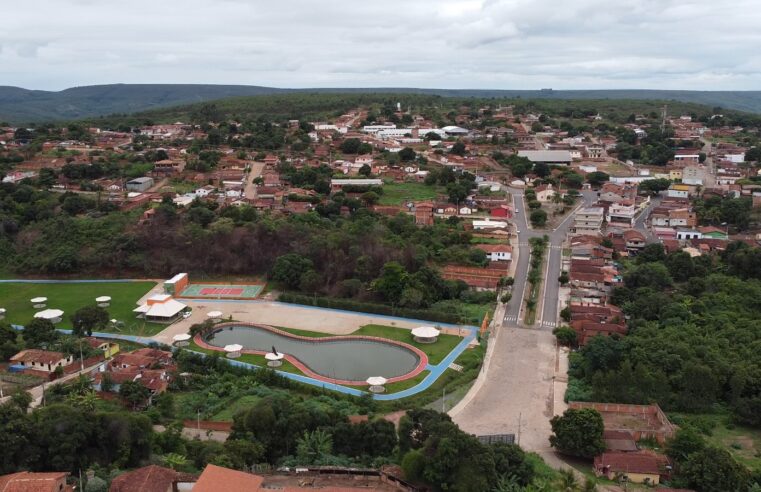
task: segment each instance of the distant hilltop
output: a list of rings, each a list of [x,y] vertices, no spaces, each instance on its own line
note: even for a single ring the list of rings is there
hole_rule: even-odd
[[[288,89],[258,86],[232,85],[173,84],[114,84],[76,87],[57,92],[32,90],[8,86],[0,86],[0,121],[18,124],[37,122],[70,120],[116,114],[126,114],[161,108],[233,97],[293,93],[381,93],[398,94],[402,93],[460,97],[544,99],[604,99],[671,100],[757,113],[761,113],[761,91],[693,91],[671,90],[558,90],[547,88],[536,90],[423,89],[417,88],[349,88]]]

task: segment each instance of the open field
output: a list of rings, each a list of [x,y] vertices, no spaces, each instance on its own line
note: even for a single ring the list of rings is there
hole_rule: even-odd
[[[407,201],[434,200],[439,195],[443,193],[443,188],[438,186],[428,186],[422,183],[392,183],[383,185],[383,194],[381,195],[378,203],[381,205],[402,205]]]
[[[112,297],[111,305],[107,309],[111,318],[114,318],[125,323],[120,333],[150,336],[162,330],[166,325],[145,322],[137,319],[132,311],[136,306],[139,299],[157,285],[153,281],[140,282],[73,283],[0,283],[0,307],[7,309],[6,320],[11,323],[24,325],[31,321],[38,309],[34,309],[29,299],[40,296],[48,298],[47,308],[64,310],[64,319],[58,326],[62,328],[70,328],[69,316],[82,307],[95,303],[95,297],[106,295]]]

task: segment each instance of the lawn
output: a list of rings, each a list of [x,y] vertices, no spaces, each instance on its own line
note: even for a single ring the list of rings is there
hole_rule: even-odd
[[[363,326],[351,334],[354,335],[374,336],[403,342],[413,346],[421,350],[428,356],[430,364],[437,364],[443,360],[460,342],[462,338],[455,335],[440,335],[437,342],[432,344],[423,344],[415,342],[411,334],[410,330],[387,326],[370,324]]]
[[[150,336],[162,330],[166,326],[155,323],[147,323],[137,319],[132,311],[137,305],[138,300],[157,284],[147,281],[143,282],[74,283],[58,284],[34,283],[0,283],[0,307],[7,309],[6,320],[14,324],[26,325],[38,310],[33,307],[29,299],[40,296],[48,298],[47,308],[64,310],[63,321],[57,326],[64,328],[71,328],[69,316],[82,307],[95,303],[94,299],[99,296],[107,295],[112,297],[111,305],[108,309],[109,316],[125,323],[119,333],[143,335]]]
[[[254,395],[245,395],[230,403],[231,404],[218,413],[213,416],[211,420],[216,421],[232,421],[235,414],[242,410],[252,407],[261,400],[261,397]]]
[[[444,189],[439,186],[430,186],[420,183],[390,183],[383,186],[383,194],[381,195],[378,203],[381,205],[397,206],[402,205],[408,201],[414,201],[433,200],[443,193]]]
[[[267,362],[263,355],[247,354],[243,354],[238,358],[236,360],[262,367],[266,367]],[[203,348],[199,346],[193,341],[191,340],[190,344],[187,348],[194,351],[212,355],[216,353],[223,357],[226,355],[222,352]],[[302,372],[288,361],[284,360],[281,366],[276,368],[279,371],[297,374],[302,374]]]

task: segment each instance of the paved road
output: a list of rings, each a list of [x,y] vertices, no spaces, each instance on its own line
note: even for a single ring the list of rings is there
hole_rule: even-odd
[[[573,219],[572,213],[554,230],[532,230],[528,227],[522,190],[511,189],[515,204],[516,216],[513,221],[518,231],[518,253],[512,299],[504,308],[502,323],[498,324],[489,342],[489,349],[483,370],[472,390],[451,413],[453,419],[463,430],[477,435],[511,433],[519,437],[519,444],[525,449],[537,452],[554,467],[564,467],[563,463],[549,446],[550,426],[549,421],[552,416],[563,412],[566,408],[563,398],[566,386],[567,352],[557,347],[551,331],[557,321],[559,284],[558,280],[562,257],[562,245]],[[547,234],[551,242],[547,257],[540,315],[542,322],[528,328],[522,324],[522,301],[525,293],[530,254],[529,239]],[[590,205],[596,198],[595,192],[585,191],[579,206]]]
[[[529,238],[547,236],[551,240],[546,254],[548,261],[542,286],[541,307],[537,319],[537,326],[551,330],[557,325],[559,286],[557,279],[560,274],[562,255],[562,246],[573,220],[573,213],[569,213],[567,217],[552,231],[529,229],[523,190],[511,188],[510,191],[514,199],[516,214],[514,221],[518,231],[517,243],[519,250],[518,261],[515,272],[515,283],[513,287],[513,297],[506,307],[503,326],[519,326],[523,315],[522,302],[527,284],[527,278],[530,256]],[[589,206],[596,200],[596,193],[592,191],[583,191],[582,199],[578,206]]]
[[[44,383],[26,390],[31,395],[33,399],[30,405],[30,408],[35,408],[41,405],[44,389],[48,389],[52,386],[64,383],[75,379],[84,374],[87,375],[94,371],[96,368],[105,362],[101,361],[96,364],[74,373],[63,376],[53,381]],[[6,396],[0,400],[0,404],[3,404],[10,400],[11,396]],[[79,362],[75,360],[74,364],[78,364]]]

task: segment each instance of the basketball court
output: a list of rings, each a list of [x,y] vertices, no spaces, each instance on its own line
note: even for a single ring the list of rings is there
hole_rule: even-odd
[[[216,284],[190,283],[179,293],[178,297],[183,298],[214,299],[254,299],[260,294],[264,286],[259,284]]]

